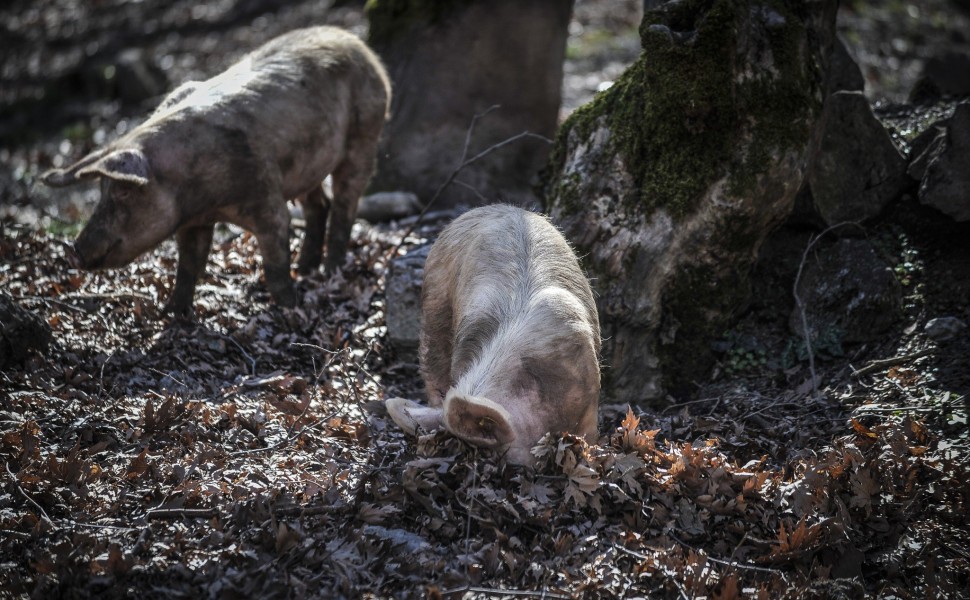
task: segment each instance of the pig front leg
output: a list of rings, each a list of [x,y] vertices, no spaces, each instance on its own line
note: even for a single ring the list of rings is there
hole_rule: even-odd
[[[423,284],[425,290],[422,296],[422,327],[419,349],[422,379],[425,383],[429,404],[433,407],[441,407],[446,394],[453,382],[451,375],[454,331],[452,326],[453,314],[452,301],[447,291],[449,283],[439,276],[440,271],[426,268],[426,277]]]
[[[196,283],[204,271],[211,245],[214,229],[212,225],[180,228],[176,234],[176,239],[178,251],[178,263],[175,286],[171,297],[166,305],[164,310],[179,317],[186,317],[192,315],[192,305]]]
[[[327,217],[331,202],[321,185],[309,192],[302,202],[306,224],[305,236],[298,260],[298,272],[302,275],[307,275],[315,271],[321,264]]]

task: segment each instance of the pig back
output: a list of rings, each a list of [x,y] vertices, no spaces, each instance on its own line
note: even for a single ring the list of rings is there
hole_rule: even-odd
[[[193,137],[206,136],[205,131],[238,130],[244,134],[254,155],[279,166],[281,182],[288,197],[296,196],[319,184],[346,154],[347,144],[363,140],[375,144],[385,120],[390,100],[390,83],[385,71],[376,55],[355,35],[337,28],[323,26],[295,30],[273,39],[249,54],[222,73],[207,80],[184,85],[169,95],[145,125],[171,138],[186,128]]]
[[[600,347],[599,326],[593,295],[574,253],[559,231],[542,216],[507,205],[492,205],[470,211],[453,222],[439,237],[428,256],[423,294],[424,318],[421,344],[422,372],[430,392],[445,379],[461,393],[490,398],[508,410],[524,435],[534,441],[550,430],[595,434],[599,383],[598,355]],[[450,348],[449,357],[440,356],[440,348]],[[522,393],[527,387],[537,394]]]

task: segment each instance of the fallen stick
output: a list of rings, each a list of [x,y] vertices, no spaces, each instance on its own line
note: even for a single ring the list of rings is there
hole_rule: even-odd
[[[877,371],[887,367],[895,366],[919,358],[932,354],[933,350],[930,348],[924,348],[923,350],[891,358],[873,361],[866,366],[852,372],[852,376],[857,377]]]

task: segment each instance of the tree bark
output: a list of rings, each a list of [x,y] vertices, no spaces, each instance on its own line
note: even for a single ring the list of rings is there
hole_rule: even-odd
[[[385,62],[393,84],[392,116],[384,131],[376,173],[371,184],[370,192],[401,190],[414,192],[426,204],[462,161],[525,131],[552,138],[557,126],[565,48],[573,0],[371,0],[366,8],[371,27],[369,42]],[[524,137],[493,151],[464,169],[436,201],[436,207],[476,206],[499,201],[525,206],[538,206],[534,190],[537,172],[546,164],[551,144],[535,137]],[[466,139],[473,119],[476,124],[466,149]]]
[[[684,0],[646,12],[640,30],[643,53],[608,91],[577,111],[560,129],[546,186],[546,209],[576,247],[596,287],[604,340],[604,395],[615,401],[650,403],[672,391],[677,393],[706,378],[712,362],[710,343],[722,335],[727,324],[748,299],[750,267],[766,235],[789,214],[805,173],[813,127],[822,107],[826,65],[835,33],[835,0]]]

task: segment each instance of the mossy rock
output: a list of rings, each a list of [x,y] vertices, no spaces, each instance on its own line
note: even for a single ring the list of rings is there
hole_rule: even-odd
[[[640,27],[643,54],[609,89],[575,112],[560,129],[545,186],[546,208],[578,249],[599,293],[602,328],[624,339],[622,345],[607,339],[604,348],[604,392],[611,400],[647,402],[705,377],[712,356],[708,344],[746,301],[750,266],[764,237],[789,214],[802,181],[813,128],[821,110],[827,62],[834,37],[835,2],[684,0],[647,12]],[[640,332],[635,336],[619,333],[628,329]]]

